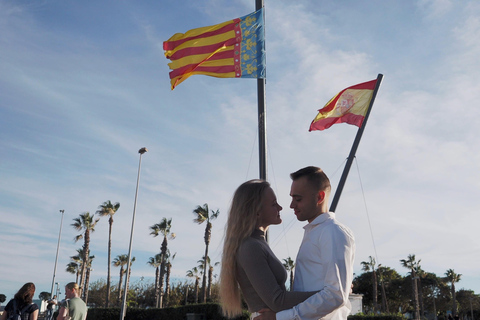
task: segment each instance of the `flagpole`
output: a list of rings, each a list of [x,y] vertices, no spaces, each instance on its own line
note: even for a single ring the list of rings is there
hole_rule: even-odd
[[[265,94],[265,79],[260,79],[260,77],[257,81],[257,90],[258,112],[258,123],[259,145],[259,173],[260,179],[267,180],[267,165],[266,142],[266,117]],[[263,0],[255,0],[256,11],[261,9],[265,6]]]
[[[370,113],[374,103],[376,96],[377,92],[379,88],[383,78],[383,74],[378,74],[377,80],[367,112],[363,121],[362,126],[358,129],[357,134],[354,141],[343,172],[330,207],[329,211],[334,212],[338,203],[344,186],[350,170],[354,158],[364,130]]]

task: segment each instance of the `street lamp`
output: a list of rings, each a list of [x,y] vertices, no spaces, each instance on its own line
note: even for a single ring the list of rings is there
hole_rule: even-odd
[[[59,290],[59,283],[57,282],[55,283],[56,287],[56,293],[57,299],[59,299],[59,295],[61,294]]]
[[[59,248],[61,236],[62,226],[63,224],[64,210],[58,210],[62,213],[60,228],[58,239],[56,254],[56,258],[55,260],[53,276],[51,290],[51,297],[53,297],[53,293],[55,281],[56,272],[58,259]]]
[[[148,151],[147,148],[143,147],[137,152],[140,154],[139,161],[136,189],[135,196],[133,212],[131,230],[130,240],[129,247],[127,265],[126,274],[124,288],[123,298],[120,315],[120,320],[124,319],[126,312],[126,307],[127,291],[128,279],[130,271],[131,259],[132,241],[133,239],[135,219],[138,191],[140,175],[142,155]]]

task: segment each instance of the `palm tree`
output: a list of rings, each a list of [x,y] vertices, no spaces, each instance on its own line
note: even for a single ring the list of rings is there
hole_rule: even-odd
[[[420,268],[420,261],[422,260],[415,261],[415,255],[413,254],[409,254],[407,260],[403,259],[400,260],[402,266],[410,270],[411,272],[412,283],[414,300],[415,306],[414,305],[415,313],[415,319],[420,319],[419,302],[418,292],[416,280],[417,278],[416,274],[418,269]]]
[[[130,261],[130,268],[128,269],[129,271],[127,275],[127,277],[125,287],[124,289],[128,296],[129,283],[132,270],[132,268],[131,268],[134,261],[135,261],[135,257],[132,257]]]
[[[362,268],[362,270],[367,272],[371,270],[372,270],[372,284],[373,288],[372,292],[373,298],[373,306],[374,312],[376,312],[378,308],[378,293],[377,288],[378,288],[376,272],[375,270],[376,260],[371,256],[369,256],[369,261],[363,261],[361,262]]]
[[[203,274],[202,287],[202,292],[203,302],[206,303],[206,284],[207,262],[206,260],[208,256],[208,249],[211,237],[212,223],[209,221],[216,219],[220,213],[219,210],[215,211],[211,210],[211,214],[207,203],[202,206],[197,206],[193,211],[194,214],[196,214],[196,218],[193,221],[199,225],[206,221],[206,226],[205,230],[204,239],[206,248],[205,249],[204,259],[205,259],[203,266],[204,266]]]
[[[163,302],[163,283],[165,272],[165,262],[168,246],[168,242],[167,237],[171,239],[175,239],[175,234],[171,232],[171,225],[172,219],[167,220],[166,218],[163,218],[161,222],[154,225],[150,227],[151,232],[150,234],[156,237],[160,234],[164,236],[161,246],[161,261],[160,272],[159,285],[158,287],[159,293],[156,293],[157,301],[157,307],[161,309]]]
[[[171,262],[175,259],[176,253],[171,256],[170,252],[168,249],[165,262],[166,266],[166,269],[165,274],[166,272],[165,281],[165,287],[166,285],[165,294],[165,305],[168,305],[168,303],[170,292],[170,279],[172,264]]]
[[[128,264],[128,256],[127,254],[123,254],[121,255],[117,255],[117,257],[113,260],[112,265],[116,267],[120,267],[120,277],[118,287],[118,295],[117,300],[118,298],[118,303],[119,305],[121,300],[122,294],[122,282],[124,273],[126,272],[124,266]]]
[[[453,307],[452,309],[453,317],[455,317],[457,312],[456,298],[455,283],[460,281],[462,275],[460,274],[456,274],[453,269],[448,269],[445,274],[449,283],[451,283],[451,291],[453,302]]]
[[[199,274],[199,270],[197,267],[193,267],[192,269],[187,271],[186,276],[191,278],[195,278],[195,298],[194,302],[197,303],[198,303],[199,288],[199,278],[200,278]]]
[[[80,266],[77,262],[71,261],[71,262],[67,264],[66,271],[66,272],[77,275],[76,276],[76,283],[78,283],[78,279],[80,271]]]
[[[84,302],[87,303],[88,301],[88,292],[90,277],[91,270],[93,270],[91,267],[93,259],[96,257],[94,256],[89,256],[87,268],[86,266],[85,286],[84,293]]]
[[[80,217],[73,219],[75,223],[71,224],[77,231],[82,231],[82,233],[76,236],[73,240],[76,242],[84,238],[83,253],[83,262],[81,267],[80,282],[80,290],[83,295],[83,289],[85,277],[86,268],[88,263],[88,259],[90,239],[90,233],[94,232],[95,226],[100,219],[93,220],[93,216],[88,212],[83,213],[78,216]]]
[[[161,261],[161,253],[157,254],[154,257],[150,257],[148,262],[146,263],[149,265],[155,268],[155,301],[157,301],[158,288],[159,284],[160,271]]]
[[[290,286],[289,291],[293,291],[293,286],[294,274],[295,262],[290,258],[292,257],[287,257],[289,258],[283,259],[283,265],[287,272],[290,272]]]
[[[381,293],[382,301],[382,312],[387,313],[389,313],[389,310],[386,296],[385,287],[385,283],[383,275],[383,269],[381,264],[379,264],[377,268],[379,275],[381,285],[382,295]]]
[[[110,292],[111,280],[111,238],[113,221],[113,216],[120,207],[120,203],[112,204],[110,200],[108,200],[98,207],[99,211],[98,209],[95,213],[102,217],[109,215],[109,226],[108,249],[107,273],[106,292],[107,290],[106,296],[106,300],[105,307],[109,307]]]
[[[213,274],[214,266],[218,266],[220,263],[221,262],[217,262],[212,265],[210,262],[210,258],[209,261],[209,268],[208,277],[207,294],[207,298],[209,298],[210,300],[211,295],[211,291],[213,280]]]

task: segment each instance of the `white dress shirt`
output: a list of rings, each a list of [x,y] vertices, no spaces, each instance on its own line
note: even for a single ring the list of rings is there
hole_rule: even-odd
[[[297,256],[293,289],[297,291],[320,291],[293,308],[276,313],[276,320],[316,320],[320,319],[331,320],[346,320],[351,308],[348,298],[353,278],[353,268],[355,252],[355,242],[353,234],[349,228],[339,223],[335,218],[335,213],[329,212],[320,215],[310,223],[304,227],[304,237]]]

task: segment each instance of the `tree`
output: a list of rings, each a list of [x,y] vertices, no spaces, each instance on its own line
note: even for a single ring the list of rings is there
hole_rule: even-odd
[[[193,267],[192,269],[187,271],[186,276],[191,278],[195,278],[195,286],[194,284],[195,298],[194,303],[198,303],[199,287],[199,278],[200,278],[199,274],[199,270],[197,267]]]
[[[379,275],[381,285],[382,295],[381,293],[382,301],[382,312],[387,313],[389,313],[389,309],[386,294],[385,287],[385,283],[382,271],[382,267],[380,263],[377,268]]]
[[[71,261],[73,262],[68,263],[66,268],[66,272],[77,275],[76,276],[76,283],[78,283],[78,279],[80,271],[80,266],[77,262]]]
[[[91,271],[93,270],[92,267],[92,262],[95,257],[94,254],[93,256],[89,256],[88,262],[86,268],[84,295],[84,302],[87,303],[88,303],[88,298],[89,284]]]
[[[214,278],[213,274],[214,266],[218,266],[220,263],[221,262],[216,262],[212,265],[210,261],[210,259],[208,259],[209,266],[208,277],[207,294],[207,298],[210,299],[211,299],[212,294],[213,276]]]
[[[197,216],[193,221],[199,225],[206,222],[205,235],[204,233],[205,249],[204,259],[205,259],[203,266],[204,266],[203,274],[202,287],[202,292],[203,302],[206,303],[206,284],[207,262],[206,260],[208,256],[208,249],[211,237],[212,223],[209,221],[216,219],[220,213],[219,210],[215,211],[211,210],[211,214],[207,203],[202,206],[197,206],[192,212]]]
[[[73,241],[77,242],[83,238],[84,239],[83,252],[84,256],[83,257],[83,262],[81,267],[80,280],[80,290],[83,295],[83,289],[85,277],[86,270],[86,266],[88,263],[88,259],[90,239],[90,233],[94,232],[95,226],[100,219],[93,220],[93,216],[88,212],[84,213],[79,215],[79,217],[74,219],[74,223],[70,224],[78,231],[84,232],[75,237]],[[82,295],[83,299],[85,297]]]
[[[368,271],[372,271],[372,280],[373,288],[372,286],[373,308],[374,312],[378,311],[378,289],[377,278],[375,268],[376,263],[375,259],[371,256],[369,256],[369,261],[363,261],[361,262],[362,268],[362,270],[368,272]]]
[[[165,273],[165,262],[168,246],[168,242],[167,238],[174,239],[176,234],[171,232],[171,225],[172,219],[163,218],[160,223],[150,226],[151,233],[150,234],[156,237],[160,234],[164,236],[161,246],[161,258],[160,275],[158,289],[159,290],[158,295],[156,292],[157,300],[157,307],[161,308],[163,304],[163,284]]]
[[[120,305],[122,294],[122,282],[124,273],[126,272],[124,266],[128,264],[128,256],[127,254],[123,254],[121,255],[117,255],[117,257],[113,260],[112,265],[116,267],[120,267],[120,272],[118,288],[118,298],[117,296],[118,305]]]
[[[101,217],[105,216],[109,216],[109,226],[108,249],[107,273],[106,298],[105,307],[109,307],[110,294],[111,278],[111,238],[113,221],[113,216],[118,210],[121,204],[119,203],[112,204],[110,200],[108,200],[98,207],[99,210],[96,211],[96,214],[100,215]]]
[[[153,257],[150,257],[148,262],[146,263],[149,265],[155,268],[155,282],[154,286],[155,290],[155,301],[159,300],[158,299],[157,295],[159,291],[159,279],[160,275],[161,257],[161,253],[157,254]]]
[[[414,301],[415,319],[420,319],[419,303],[418,292],[417,283],[416,281],[417,277],[416,275],[417,271],[420,267],[420,261],[422,260],[415,261],[415,255],[413,254],[409,254],[407,260],[403,259],[400,260],[402,266],[410,270],[411,274],[413,291]]]
[[[176,253],[171,256],[170,252],[168,249],[165,262],[166,268],[165,275],[166,273],[165,280],[165,287],[166,285],[165,292],[165,305],[168,305],[170,293],[170,278],[172,265],[172,261],[175,259]]]
[[[283,265],[287,272],[290,272],[290,284],[289,291],[293,291],[293,287],[294,273],[295,264],[294,260],[291,259],[291,257],[287,257],[289,258],[283,259]]]
[[[452,313],[454,317],[456,316],[457,312],[457,306],[456,297],[455,284],[461,280],[461,274],[456,274],[453,269],[448,269],[445,273],[447,280],[451,285],[451,291],[453,303],[452,309]]]

